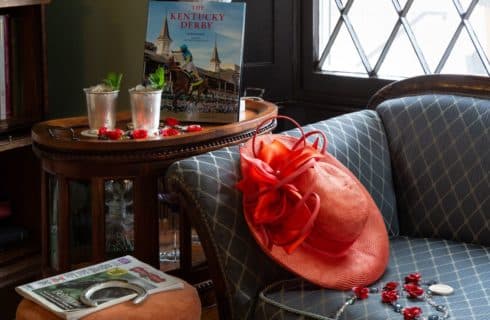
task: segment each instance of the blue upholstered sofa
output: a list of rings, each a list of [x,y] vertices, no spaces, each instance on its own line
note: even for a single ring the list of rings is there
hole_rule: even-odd
[[[435,303],[448,308],[449,319],[467,320],[471,319],[486,320],[490,319],[490,93],[490,78],[466,76],[436,76],[417,77],[392,83],[378,92],[371,100],[367,109],[318,122],[304,127],[305,131],[316,129],[324,131],[329,141],[328,150],[353,172],[366,187],[381,210],[390,236],[390,262],[379,284],[389,281],[402,281],[408,273],[419,272],[425,282],[436,281],[451,285],[456,290],[451,296],[434,296]],[[183,211],[194,225],[201,239],[215,286],[221,319],[331,319],[351,293],[320,288],[292,275],[277,265],[263,253],[250,235],[242,214],[241,196],[234,186],[240,177],[238,145],[179,161],[171,166],[166,175],[166,184],[170,191],[179,195]],[[379,295],[373,294],[368,299],[359,301],[348,307],[338,319],[404,319],[390,304],[381,303]],[[442,319],[442,314],[426,303],[399,298],[402,306],[419,306],[427,319]],[[285,134],[299,135],[295,129]]]

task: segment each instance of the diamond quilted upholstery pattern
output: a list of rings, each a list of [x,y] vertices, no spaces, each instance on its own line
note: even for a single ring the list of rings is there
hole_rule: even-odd
[[[382,122],[376,112],[371,110],[363,110],[312,124],[303,127],[304,131],[319,130],[326,134],[328,141],[328,152],[334,156],[354,174],[370,193],[382,214],[390,236],[395,236],[399,234],[399,227],[396,209],[396,201],[393,184],[388,146]],[[284,133],[299,136],[299,130],[292,130]],[[316,137],[310,137],[311,141]]]
[[[239,148],[235,146],[222,149],[176,162],[167,169],[166,180],[170,192],[174,183],[186,188],[187,194],[186,201],[193,201],[193,206],[199,209],[198,220],[192,223],[202,226],[213,242],[219,257],[219,266],[225,274],[231,301],[233,319],[248,319],[253,313],[256,297],[264,287],[274,281],[292,277],[293,276],[278,266],[262,252],[251,236],[242,213],[241,193],[234,187],[240,178],[239,157]],[[398,224],[394,210],[396,206],[392,184],[387,143],[379,118],[374,111],[366,110],[327,120],[305,127],[305,130],[319,129],[325,132],[329,140],[329,151],[355,173],[370,192],[385,216],[385,220],[392,234],[398,234]],[[286,133],[293,135],[299,134],[294,130]]]
[[[377,109],[384,123],[391,155],[401,230],[401,234],[423,237],[436,237],[490,245],[490,184],[489,180],[490,158],[489,128],[490,124],[490,101],[476,98],[450,95],[422,95],[388,100],[379,105]]]
[[[200,221],[192,221],[204,226],[218,252],[220,267],[224,270],[232,307],[233,319],[248,319],[252,313],[256,297],[269,281],[288,278],[292,276],[268,258],[256,244],[249,231],[242,213],[241,193],[234,186],[239,181],[240,175],[239,161],[240,157],[238,145],[176,162],[167,171],[167,181],[174,180],[187,188],[191,197],[185,200],[193,201],[200,210]]]
[[[490,262],[490,253],[487,247],[444,240],[437,240],[424,238],[416,239],[411,239],[407,237],[400,237],[391,240],[390,257],[390,263],[384,275],[375,286],[380,287],[385,283],[391,281],[397,281],[401,283],[406,275],[416,271],[420,272],[423,278],[423,282],[432,280],[452,286],[455,290],[451,296],[434,296],[433,301],[449,308],[450,319],[461,320],[488,320],[490,315],[490,273],[488,269]],[[301,279],[292,279],[273,284],[261,293],[256,311],[255,319],[259,320],[314,319],[332,319],[340,307],[352,293],[330,290],[318,287]],[[395,313],[390,305],[381,303],[379,294],[370,294],[369,299],[358,301],[347,307],[340,320],[370,320],[403,319],[402,315]],[[398,301],[403,306],[417,306],[422,308],[424,317],[438,313],[425,302],[410,300],[403,296]]]

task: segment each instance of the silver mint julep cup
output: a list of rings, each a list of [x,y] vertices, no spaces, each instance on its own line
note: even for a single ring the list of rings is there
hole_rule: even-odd
[[[85,88],[84,91],[86,95],[87,105],[87,111],[89,126],[91,132],[96,132],[100,127],[105,127],[111,130],[115,128],[116,122],[116,114],[117,100],[119,92],[118,90],[114,91],[104,92],[95,92],[91,91],[91,88]]]
[[[160,111],[162,90],[144,91],[139,91],[134,89],[129,89],[132,117],[132,122],[134,130],[140,129],[144,129],[150,134],[154,134],[158,133],[160,120]]]

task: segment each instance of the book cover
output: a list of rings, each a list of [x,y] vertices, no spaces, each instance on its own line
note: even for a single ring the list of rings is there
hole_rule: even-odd
[[[136,284],[145,289],[148,294],[184,288],[183,281],[154,268],[142,262],[131,256],[124,256],[97,264],[19,286],[15,288],[16,292],[28,299],[48,309],[64,319],[78,319],[86,315],[119,303],[132,299],[135,295],[133,291],[129,291],[125,288],[114,287],[105,289],[93,295],[92,299],[99,304],[95,307],[84,304],[80,298],[83,291],[93,285],[115,280]]]
[[[23,25],[25,23],[21,17],[13,15],[10,16],[9,31],[10,39],[9,43],[10,47],[9,61],[10,69],[10,94],[11,116],[14,117],[22,117],[25,115],[25,111],[23,107],[23,85],[22,81],[23,65],[21,56],[23,51],[21,37]]]
[[[4,15],[3,23],[4,37],[4,68],[5,72],[4,76],[5,86],[5,93],[6,113],[6,117],[8,118],[12,117],[11,91],[11,87],[10,68],[11,70],[10,61],[10,40],[11,36],[10,29],[10,15]]]
[[[173,117],[183,121],[190,121],[220,123],[228,123],[238,121],[239,117],[240,84],[243,50],[245,18],[245,3],[193,2],[174,2],[150,0],[148,6],[148,18],[144,57],[144,72],[146,76],[160,66],[165,67],[167,84],[162,95],[161,118]]]
[[[7,76],[7,69],[5,68],[7,59],[6,54],[6,48],[7,50],[6,44],[8,39],[6,34],[7,16],[5,15],[0,15],[0,120],[6,120],[9,112],[7,108],[7,86],[6,82]]]

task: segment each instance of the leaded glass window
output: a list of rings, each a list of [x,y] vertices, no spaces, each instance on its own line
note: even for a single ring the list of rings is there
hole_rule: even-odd
[[[424,74],[447,73],[490,75],[490,0],[318,0],[318,69],[325,72],[363,77],[394,79]]]

